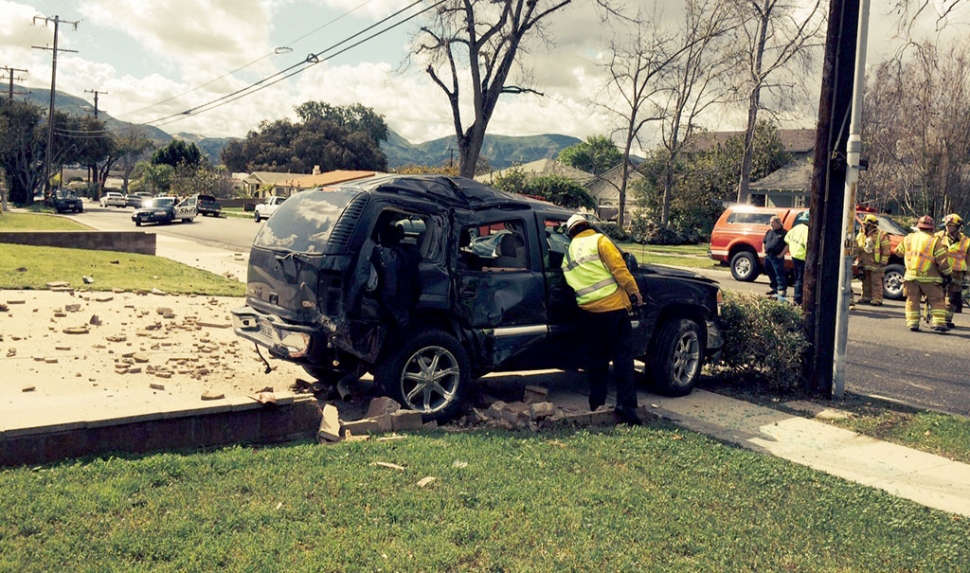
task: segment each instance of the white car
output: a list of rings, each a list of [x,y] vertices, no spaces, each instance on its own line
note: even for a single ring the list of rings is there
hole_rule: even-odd
[[[264,202],[256,205],[254,212],[254,221],[258,223],[263,219],[270,217],[287,198],[279,196],[270,196],[265,198]]]
[[[109,206],[125,208],[126,206],[126,201],[125,196],[117,192],[107,192],[100,198],[100,203],[101,207],[109,207]]]

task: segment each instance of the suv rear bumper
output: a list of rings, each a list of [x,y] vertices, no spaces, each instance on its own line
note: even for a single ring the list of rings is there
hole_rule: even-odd
[[[313,335],[318,332],[319,326],[307,326],[287,323],[275,316],[263,313],[249,306],[244,306],[232,310],[233,331],[236,335],[251,341],[268,349],[269,353],[274,357],[292,361],[299,361],[307,355],[310,350]]]

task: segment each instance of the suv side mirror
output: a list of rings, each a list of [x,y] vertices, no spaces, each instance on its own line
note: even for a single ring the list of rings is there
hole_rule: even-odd
[[[636,258],[632,253],[628,252],[623,252],[622,257],[628,269],[631,273],[636,271],[638,268],[638,262]]]

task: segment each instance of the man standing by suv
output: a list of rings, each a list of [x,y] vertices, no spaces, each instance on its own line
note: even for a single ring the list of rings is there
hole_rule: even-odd
[[[638,426],[641,421],[636,411],[637,397],[634,385],[634,362],[630,313],[633,307],[631,297],[639,307],[642,303],[642,296],[618,249],[608,237],[596,232],[582,215],[574,214],[567,220],[566,230],[571,242],[562,264],[565,280],[575,292],[578,306],[581,310],[587,355],[587,372],[590,388],[589,404],[592,411],[606,403],[610,361],[613,361],[617,397],[615,412],[622,422]]]
[[[770,295],[775,295],[778,301],[783,302],[787,301],[787,287],[784,255],[787,251],[787,245],[785,241],[786,232],[779,217],[774,215],[770,220],[770,229],[766,232],[763,242],[763,247],[765,258],[765,265],[769,278],[771,289]]]

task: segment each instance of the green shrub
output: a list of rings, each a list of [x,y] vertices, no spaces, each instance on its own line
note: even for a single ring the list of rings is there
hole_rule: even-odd
[[[677,226],[672,223],[663,227],[647,217],[637,214],[631,224],[631,237],[633,241],[643,244],[670,245],[697,244],[703,241],[703,237],[696,228],[689,226]]]
[[[722,315],[724,330],[724,343],[721,359],[714,369],[734,382],[764,382],[770,387],[782,390],[792,389],[801,384],[803,377],[803,358],[808,346],[803,326],[803,313],[800,307],[757,296],[726,291]]]

